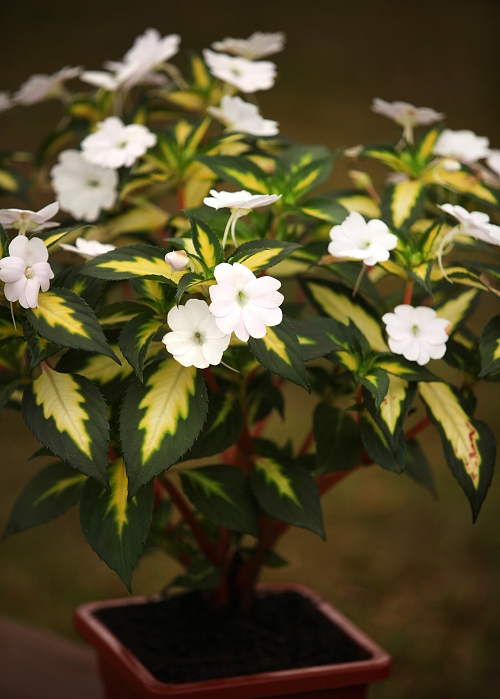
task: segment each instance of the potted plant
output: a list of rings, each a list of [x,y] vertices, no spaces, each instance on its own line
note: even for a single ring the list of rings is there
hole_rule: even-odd
[[[16,164],[16,152],[3,158],[0,184],[8,195],[43,197],[50,203],[38,211],[13,208],[1,209],[1,405],[18,408],[42,447],[35,455],[58,459],[41,470],[18,497],[4,535],[49,521],[79,502],[82,529],[87,542],[130,588],[139,556],[159,548],[187,570],[166,586],[190,590],[186,595],[89,605],[76,612],[76,628],[98,648],[109,697],[181,696],[186,697],[364,697],[367,683],[388,676],[390,660],[386,653],[312,592],[291,585],[281,589],[257,586],[262,567],[284,565],[274,546],[290,525],[325,536],[319,497],[355,470],[377,465],[398,474],[405,471],[430,488],[433,476],[417,437],[432,424],[439,432],[447,462],[469,500],[475,521],[492,479],[496,443],[489,427],[474,417],[474,388],[479,380],[496,380],[500,367],[500,315],[491,319],[479,335],[465,325],[485,292],[498,296],[499,265],[491,261],[500,243],[500,227],[492,222],[500,203],[499,153],[472,132],[442,129],[443,115],[430,109],[375,99],[372,109],[404,127],[400,140],[391,144],[359,146],[333,154],[321,146],[301,146],[279,135],[278,124],[261,116],[252,93],[273,86],[276,66],[265,58],[283,48],[283,34],[255,34],[247,40],[227,39],[191,58],[188,78],[170,60],[179,50],[180,36],[161,36],[152,28],[144,33],[120,62],[107,63],[103,72],[68,67],[51,76],[32,76],[13,97],[1,94],[2,109],[59,97],[64,117],[31,160],[32,173]],[[353,186],[340,192],[314,193],[331,173],[334,156],[378,161],[391,170],[380,188],[359,169],[349,171]],[[289,403],[289,381],[316,396],[314,411],[304,411],[304,437],[268,431],[269,416],[303,408]],[[237,649],[221,676],[222,658],[212,650],[221,642],[223,656]],[[78,77],[87,89],[71,92],[65,83]],[[62,225],[53,221],[59,210],[67,216]],[[151,639],[162,642],[153,660]],[[414,408],[427,412],[415,421]]]

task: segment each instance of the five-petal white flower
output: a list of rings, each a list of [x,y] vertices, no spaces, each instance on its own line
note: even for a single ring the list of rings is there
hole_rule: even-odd
[[[89,162],[106,168],[117,169],[124,166],[129,167],[150,148],[156,145],[157,136],[145,126],[138,124],[125,125],[119,117],[113,116],[98,123],[96,131],[84,138],[81,144],[83,158]]]
[[[59,203],[62,209],[72,214],[75,218],[91,222],[95,221],[99,216],[100,210],[110,210],[116,201],[117,193],[118,175],[116,171],[87,162],[83,157],[81,153],[75,150],[66,150],[60,154],[58,163],[51,169],[52,183]]]
[[[444,129],[437,139],[433,149],[433,154],[445,157],[444,168],[450,170],[454,170],[459,169],[461,163],[469,165],[475,164],[479,159],[486,158],[489,154],[489,138],[478,136],[473,132],[469,130],[456,130]]]
[[[407,360],[415,361],[420,365],[426,364],[432,359],[439,359],[443,357],[446,351],[446,343],[449,337],[448,332],[450,321],[444,318],[438,317],[435,310],[424,306],[414,307],[407,304],[397,305],[393,313],[387,313],[382,316],[382,320],[386,325],[386,329],[389,336],[389,346],[392,352],[403,355]]]
[[[225,247],[229,230],[230,228],[234,245],[237,246],[235,234],[235,226],[238,219],[243,216],[248,214],[253,209],[272,204],[279,199],[283,195],[253,195],[249,192],[244,190],[233,192],[210,190],[211,197],[205,197],[203,201],[205,205],[209,206],[215,209],[224,208],[229,208],[232,213],[226,225],[222,242],[222,246]]]
[[[334,226],[330,231],[331,242],[328,247],[328,252],[333,256],[362,260],[367,266],[372,266],[379,262],[388,260],[390,256],[390,251],[397,246],[398,239],[394,234],[390,233],[386,224],[377,218],[366,222],[362,215],[357,212],[351,212],[342,224]]]
[[[96,240],[89,240],[79,237],[75,241],[75,245],[60,243],[60,247],[64,250],[74,252],[81,255],[87,259],[92,259],[100,255],[113,250],[116,249],[114,245],[102,243]]]
[[[455,236],[461,233],[470,236],[487,243],[495,245],[500,245],[500,227],[491,223],[489,216],[485,213],[476,211],[470,212],[461,206],[447,203],[439,206],[438,207],[456,219],[460,224],[458,228],[454,228],[445,235],[440,244],[437,257],[440,270],[444,277],[450,281],[444,270],[442,263],[442,257],[445,247],[452,241]]]
[[[229,345],[231,335],[220,330],[216,323],[216,319],[211,313],[208,305],[204,300],[189,299],[184,306],[175,306],[168,312],[167,321],[172,331],[165,334],[162,340],[168,350],[177,362],[184,366],[194,366],[201,369],[206,368],[210,365],[217,365],[221,363],[223,353]]]
[[[274,121],[265,119],[260,115],[258,107],[243,100],[238,96],[234,96],[225,95],[222,99],[219,107],[208,107],[208,112],[226,125],[228,131],[245,133],[256,136],[276,136],[279,132],[278,123]]]
[[[401,101],[388,102],[379,98],[374,98],[371,108],[374,112],[390,118],[400,125],[404,127],[404,136],[409,143],[413,142],[413,128],[418,125],[428,125],[444,119],[445,115],[427,107],[418,108],[411,104]]]
[[[63,83],[80,76],[83,69],[82,67],[65,67],[52,75],[38,74],[32,75],[19,89],[12,97],[12,103],[19,105],[29,106],[51,98],[57,98],[64,94],[63,87]]]
[[[123,89],[127,90],[141,83],[162,85],[168,82],[165,77],[154,72],[178,52],[181,39],[179,35],[175,34],[168,35],[162,38],[159,32],[155,29],[150,28],[136,38],[132,47],[125,55],[122,61],[109,61],[104,64],[106,71],[86,71],[82,76],[82,80],[90,84],[112,91]]]
[[[237,88],[242,92],[247,93],[252,93],[256,91],[269,89],[273,87],[276,75],[276,65],[269,61],[252,61],[242,57],[237,56],[235,57],[220,53],[213,52],[209,49],[204,49],[203,52],[204,59],[211,73],[216,77]]]
[[[221,41],[212,43],[212,48],[219,51],[253,60],[257,60],[282,51],[286,38],[283,32],[268,33],[258,32],[254,32],[251,36],[246,39],[236,39],[228,37]]]
[[[59,202],[54,202],[36,212],[29,210],[13,209],[0,209],[0,224],[5,228],[19,230],[22,236],[27,232],[34,232],[59,226],[61,224],[49,220],[59,212]]]
[[[264,276],[257,278],[251,270],[238,262],[232,264],[222,263],[215,267],[214,274],[217,284],[209,287],[209,291],[211,299],[210,311],[215,317],[218,328],[225,333],[234,332],[238,339],[244,342],[248,341],[249,337],[260,338],[265,336],[268,326],[275,326],[282,322],[283,315],[279,307],[285,298],[278,290],[281,285],[280,281],[270,276]]]
[[[5,284],[4,291],[6,299],[11,302],[18,301],[23,308],[37,308],[39,291],[47,291],[54,274],[48,262],[48,251],[44,242],[38,238],[29,239],[22,234],[13,239],[9,246],[9,256],[0,260],[0,278]]]

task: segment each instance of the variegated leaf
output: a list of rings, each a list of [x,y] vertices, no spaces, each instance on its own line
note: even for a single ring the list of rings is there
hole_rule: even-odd
[[[498,194],[493,190],[487,187],[481,183],[476,174],[468,173],[463,170],[453,172],[442,169],[433,174],[433,180],[439,185],[443,186],[451,191],[466,194],[477,200],[491,205],[498,206],[499,202]]]
[[[333,155],[327,156],[329,157],[314,160],[310,163],[296,170],[292,173],[290,185],[293,195],[288,194],[286,200],[290,202],[291,195],[294,203],[298,202],[306,193],[326,180],[331,172],[333,161]]]
[[[24,420],[37,439],[59,457],[84,474],[90,476],[102,485],[107,486],[107,473],[109,442],[109,430],[106,404],[101,394],[92,382],[81,376],[60,373],[52,369],[46,364],[42,364],[42,374],[25,388],[22,403],[22,409]]]
[[[110,357],[118,362],[117,358],[110,347],[95,315],[90,307],[74,293],[66,289],[56,289],[39,294],[38,307],[26,310],[27,317],[34,330],[46,339],[63,347],[78,349],[100,353]]]
[[[243,472],[235,467],[226,465],[214,465],[201,468],[180,471],[181,480],[184,491],[197,510],[210,520],[221,526],[257,537],[259,532],[259,510],[247,477]]]
[[[340,285],[322,281],[305,279],[302,284],[304,289],[320,313],[335,319],[347,326],[351,320],[365,336],[372,349],[381,352],[387,351],[388,347],[383,337],[381,325],[375,312],[364,302],[359,299],[353,300],[351,290]]]
[[[69,290],[81,298],[93,309],[94,309],[99,301],[103,291],[104,285],[102,281],[98,279],[84,276],[80,274],[80,268],[77,266],[64,269],[58,272],[51,283],[51,288],[59,287],[64,288]]]
[[[165,283],[175,284],[183,273],[172,272],[172,268],[165,260],[165,254],[161,249],[150,245],[135,244],[121,247],[100,255],[89,261],[81,267],[81,273],[89,276],[107,280],[121,280],[139,277],[156,280]]]
[[[266,173],[254,163],[245,157],[237,156],[200,156],[196,159],[201,162],[213,171],[218,177],[237,185],[248,191],[261,194],[266,194],[270,193]]]
[[[258,272],[277,264],[301,246],[297,244],[271,239],[264,239],[257,241],[251,241],[240,245],[228,259],[229,263],[237,262],[244,265],[254,272]]]
[[[195,250],[208,268],[212,269],[224,260],[224,256],[218,238],[209,225],[190,212],[186,212],[191,224],[192,239],[194,244]]]
[[[350,469],[360,462],[361,455],[361,444],[358,427],[346,411],[320,402],[315,409],[313,421],[314,436],[316,445],[316,460],[318,473],[336,472]]]
[[[363,375],[356,373],[356,376],[361,383],[372,395],[378,410],[387,393],[389,386],[389,376],[386,371],[380,368],[376,368]]]
[[[438,129],[433,128],[426,133],[424,135],[419,142],[417,147],[417,151],[418,157],[422,163],[427,160],[431,157],[433,153],[433,149],[440,132]]]
[[[432,493],[434,497],[438,497],[431,468],[427,459],[420,446],[419,442],[415,439],[411,439],[407,444],[405,468],[405,472],[424,487]]]
[[[400,172],[406,172],[406,166],[402,161],[399,154],[390,148],[381,146],[367,146],[362,152],[362,156],[367,158],[374,159],[385,164],[395,171]]]
[[[447,288],[445,293],[443,293],[443,301],[438,300],[435,309],[438,317],[448,319],[451,325],[450,334],[454,332],[462,322],[464,322],[476,309],[480,299],[480,293],[478,289],[457,290],[454,294]]]
[[[62,349],[61,346],[51,342],[37,334],[27,320],[23,325],[23,331],[26,342],[28,346],[30,357],[30,370],[32,370],[40,364],[40,362],[55,354]]]
[[[376,359],[376,365],[388,372],[402,379],[409,381],[433,381],[438,380],[438,377],[424,367],[419,365],[415,362],[412,362],[399,355],[395,355],[388,352],[379,355]]]
[[[384,431],[389,439],[391,448],[395,452],[397,451],[401,437],[403,427],[414,402],[417,390],[414,382],[410,383],[403,379],[393,375],[389,375],[389,385],[385,396],[378,407],[370,394],[365,394],[365,403],[373,418]]]
[[[302,466],[291,460],[263,457],[257,456],[254,462],[254,467],[250,473],[250,481],[253,492],[260,506],[266,514],[274,518],[292,525],[304,528],[314,532],[325,538],[323,521],[318,489],[315,481],[311,474]]]
[[[368,195],[363,193],[358,190],[348,191],[338,194],[336,201],[346,209],[349,213],[354,211],[359,213],[368,218],[380,218],[381,214],[380,206]]]
[[[45,244],[47,248],[49,248],[63,240],[65,237],[71,233],[75,233],[83,228],[81,225],[63,228],[50,229],[36,233],[36,237],[41,239]]]
[[[479,376],[484,377],[497,371],[500,369],[500,315],[497,315],[488,322],[484,329],[481,337],[479,346],[482,364]]]
[[[47,466],[34,476],[21,493],[16,502],[10,515],[3,537],[8,536],[47,522],[61,515],[78,502],[87,479],[85,475],[77,472],[67,464],[57,462]]]
[[[64,373],[69,373],[82,375],[97,385],[107,401],[111,403],[120,398],[124,393],[133,375],[133,369],[123,356],[118,345],[113,343],[112,348],[122,364],[117,364],[108,357],[96,354],[71,350],[65,353],[57,365],[57,370]]]
[[[143,487],[132,499],[128,501],[128,486],[126,470],[123,459],[119,459],[109,466],[109,493],[90,479],[85,486],[80,503],[80,520],[85,539],[97,554],[110,568],[116,572],[130,591],[133,571],[143,547],[149,530],[154,505],[154,486],[152,482]]]
[[[266,334],[262,339],[250,338],[249,345],[257,360],[266,368],[276,374],[295,383],[309,391],[309,386],[306,375],[300,345],[288,319],[285,316],[279,325],[267,328]]]
[[[384,219],[393,226],[398,229],[404,226],[407,227],[419,216],[423,208],[425,191],[425,187],[420,181],[408,179],[391,186],[385,188],[382,197],[382,215]]]
[[[476,519],[492,479],[496,453],[494,436],[486,424],[469,416],[462,406],[455,390],[447,384],[440,382],[418,384],[420,395],[426,405],[429,416],[439,431],[447,463],[463,489],[469,500],[472,510],[474,520]]]
[[[234,444],[240,435],[243,427],[243,415],[239,400],[230,392],[212,394],[209,398],[207,418],[202,430],[190,450],[184,454],[183,460],[196,459],[214,455],[222,452]]]
[[[338,348],[322,328],[310,322],[306,322],[295,319],[290,319],[291,326],[297,337],[302,354],[303,361],[306,361],[327,355]]]
[[[144,303],[158,313],[162,313],[167,309],[165,292],[171,292],[171,287],[156,281],[140,277],[129,280],[130,285],[139,302]]]
[[[395,449],[391,444],[391,441],[383,429],[369,412],[365,411],[362,415],[361,420],[361,435],[364,447],[366,451],[372,460],[383,468],[396,473],[401,473],[404,468],[406,453],[406,445],[404,434],[401,433],[395,445]]]
[[[1,346],[10,341],[17,338],[22,338],[23,335],[20,318],[17,318],[15,328],[10,310],[3,306],[0,306],[0,346]]]
[[[122,353],[134,370],[139,379],[142,381],[144,363],[149,346],[154,337],[163,326],[163,321],[152,317],[148,314],[143,313],[138,315],[127,323],[120,334],[119,345]]]
[[[336,200],[326,197],[319,197],[309,199],[301,204],[298,210],[307,216],[334,224],[340,224],[348,215],[348,210]]]
[[[120,427],[123,451],[129,479],[130,497],[134,495],[140,487],[178,461],[183,454],[190,448],[203,427],[208,405],[208,399],[201,373],[193,367],[184,367],[173,359],[168,358],[147,368],[144,375],[144,385],[137,380],[132,381],[127,391],[121,411]]]

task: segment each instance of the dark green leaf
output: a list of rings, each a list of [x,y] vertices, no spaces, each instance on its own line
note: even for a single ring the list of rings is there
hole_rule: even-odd
[[[243,414],[239,402],[232,393],[227,392],[213,394],[209,397],[207,418],[202,430],[190,450],[184,454],[183,460],[202,458],[220,453],[234,444],[238,438],[243,427]]]
[[[307,379],[300,345],[288,319],[285,316],[279,325],[267,328],[266,334],[262,339],[250,338],[249,345],[257,360],[266,368],[276,374],[295,383],[309,391],[309,385]]]
[[[143,314],[138,315],[127,323],[120,334],[119,343],[120,349],[123,355],[133,368],[138,377],[142,382],[144,363],[148,349],[152,340],[158,332],[164,325],[163,321],[155,319],[148,314]]]
[[[324,403],[318,403],[314,413],[313,424],[316,447],[316,461],[318,473],[327,473],[347,470],[359,463],[361,456],[361,443],[358,428],[353,419],[344,411],[338,408],[330,406]]]

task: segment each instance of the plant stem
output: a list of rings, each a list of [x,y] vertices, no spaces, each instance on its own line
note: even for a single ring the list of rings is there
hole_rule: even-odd
[[[209,389],[212,394],[220,393],[220,390],[214,375],[210,367],[209,367],[202,370],[204,375],[205,380]]]
[[[178,210],[181,211],[186,208],[185,207],[185,197],[183,188],[179,185],[178,189],[177,190],[177,202]]]
[[[407,432],[405,435],[406,441],[410,440],[424,429],[431,424],[431,419],[427,416],[424,418]]]
[[[411,305],[414,282],[412,281],[407,281],[404,295],[403,304]]]
[[[195,516],[181,493],[175,486],[166,476],[162,475],[158,479],[169,495],[194,535],[203,553],[208,560],[217,567],[222,566],[218,556],[218,552],[208,537],[205,531]]]
[[[312,428],[311,428],[305,438],[298,451],[298,455],[300,456],[306,454],[309,449],[314,441],[314,433]]]

